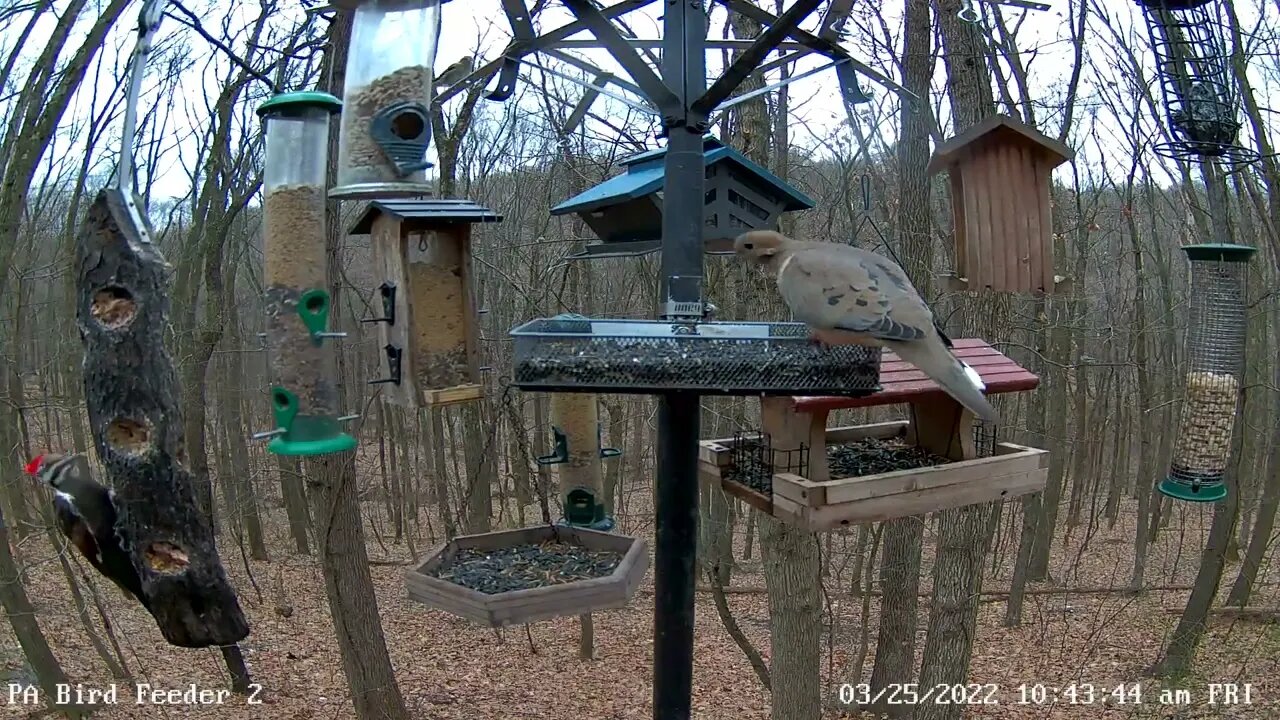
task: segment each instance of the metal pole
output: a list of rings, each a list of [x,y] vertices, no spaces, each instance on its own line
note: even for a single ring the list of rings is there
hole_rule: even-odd
[[[682,392],[659,396],[655,518],[655,575],[653,715],[655,720],[690,720],[691,714],[698,514],[697,445],[700,434],[700,399],[696,393]],[[665,1],[662,55],[662,73],[665,84],[679,97],[679,115],[663,118],[668,135],[665,169],[662,270],[659,289],[659,313],[662,318],[677,321],[699,320],[703,312],[703,254],[702,239],[704,182],[702,134],[706,131],[705,118],[690,117],[689,105],[705,91],[706,17],[698,0],[669,0]]]

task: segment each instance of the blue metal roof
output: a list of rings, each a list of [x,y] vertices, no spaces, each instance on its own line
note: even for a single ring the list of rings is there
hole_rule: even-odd
[[[664,168],[666,147],[634,155],[619,162],[628,169],[624,173],[613,177],[555,206],[550,212],[555,215],[587,211],[648,195],[663,189],[665,181]],[[736,164],[742,172],[755,176],[780,192],[786,200],[783,210],[790,211],[813,208],[816,203],[797,189],[711,135],[704,136],[704,168],[726,160]]]

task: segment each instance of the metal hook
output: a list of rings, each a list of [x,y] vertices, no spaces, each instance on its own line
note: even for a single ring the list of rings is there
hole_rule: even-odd
[[[868,172],[861,175],[860,181],[863,204],[863,212],[869,216],[871,212],[871,203],[870,176]]]

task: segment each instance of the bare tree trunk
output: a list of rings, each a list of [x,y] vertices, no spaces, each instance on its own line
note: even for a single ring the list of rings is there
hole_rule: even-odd
[[[768,515],[761,514],[758,520],[766,584],[770,600],[770,634],[772,641],[770,668],[772,704],[771,720],[818,720],[821,716],[821,679],[817,669],[821,651],[821,610],[818,546],[815,534],[795,527]]]

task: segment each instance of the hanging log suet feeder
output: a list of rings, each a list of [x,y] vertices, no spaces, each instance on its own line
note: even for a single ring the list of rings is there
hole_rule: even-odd
[[[480,222],[500,222],[503,218],[489,209],[465,199],[372,201],[348,231],[353,235],[370,234],[376,278],[381,278],[377,302],[382,316],[366,320],[378,325],[380,376],[374,381],[392,401],[406,407],[423,407],[476,400],[483,396],[479,348],[479,315],[475,300],[475,278],[472,266],[472,224]]]
[[[335,0],[334,6],[354,11],[344,85],[344,108],[339,141],[336,184],[328,193],[334,199],[420,197],[432,193],[424,171],[433,165],[425,158],[431,142],[430,106],[434,95],[434,66],[440,30],[440,0]]]
[[[1173,498],[1199,502],[1215,502],[1228,496],[1224,475],[1229,460],[1235,426],[1246,342],[1246,270],[1256,249],[1246,246],[1222,244],[1201,244],[1183,247],[1190,264],[1190,313],[1187,336],[1189,358],[1184,403],[1168,476],[1158,486],[1162,493]]]
[[[1230,164],[1254,162],[1258,156],[1256,152],[1238,145],[1236,141],[1241,125],[1238,119],[1238,100],[1226,35],[1227,27],[1214,0],[1137,0],[1143,10],[1161,89],[1171,140],[1154,144],[1157,153],[1175,159],[1194,159],[1200,157],[1214,157]]]
[[[328,289],[325,237],[327,153],[330,117],[342,109],[339,99],[322,92],[295,92],[275,96],[257,109],[266,126],[266,155],[264,172],[263,237],[266,330],[265,335],[272,375],[271,400],[276,429],[258,436],[273,436],[268,451],[283,455],[315,455],[354,449],[356,439],[342,430],[339,414],[336,351],[333,339],[343,334],[330,331],[331,301]]]
[[[167,642],[175,646],[195,648],[236,644],[247,636],[250,629],[220,560],[208,516],[197,503],[193,477],[187,465],[181,392],[175,365],[163,339],[169,325],[169,280],[172,270],[154,244],[142,241],[135,222],[118,191],[103,190],[89,207],[77,241],[77,321],[84,346],[83,374],[86,406],[95,448],[114,494],[117,533],[138,574],[145,602]],[[149,236],[153,232],[144,216],[142,230]]]

